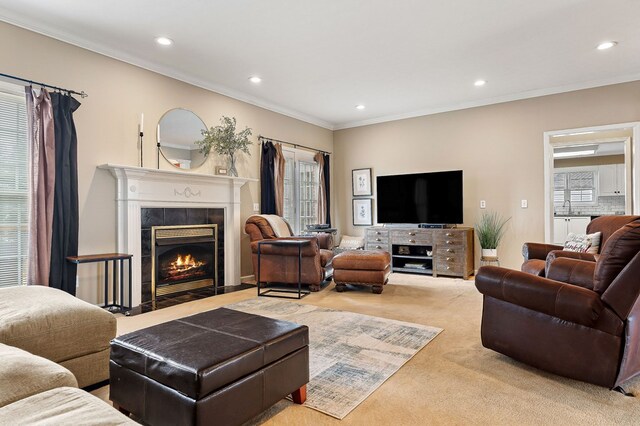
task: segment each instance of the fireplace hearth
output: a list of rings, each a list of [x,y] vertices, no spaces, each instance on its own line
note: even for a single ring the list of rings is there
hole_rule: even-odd
[[[153,301],[158,296],[206,287],[211,287],[215,290],[218,284],[218,269],[217,265],[218,251],[217,225],[213,224],[203,225],[155,226],[151,227],[151,264],[151,297]]]

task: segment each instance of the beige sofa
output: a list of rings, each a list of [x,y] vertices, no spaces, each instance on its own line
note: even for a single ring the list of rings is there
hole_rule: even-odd
[[[83,390],[77,388],[76,378],[70,371],[58,364],[15,347],[0,344],[0,416],[0,426],[39,425],[133,425],[137,424],[105,402]]]
[[[116,319],[111,313],[74,297],[60,290],[42,286],[20,286],[0,289],[0,343],[16,347],[58,363],[73,373],[79,387],[85,387],[108,380],[109,376],[109,344],[116,334]]]

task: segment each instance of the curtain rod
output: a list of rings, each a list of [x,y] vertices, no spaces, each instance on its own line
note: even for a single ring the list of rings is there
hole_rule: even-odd
[[[295,148],[303,148],[309,150],[326,154],[333,154],[330,152],[310,147],[303,145],[298,144],[280,140],[270,138],[259,135],[258,138],[261,141],[267,141],[276,142],[289,145],[294,147]]]
[[[23,78],[14,76],[8,74],[0,73],[0,76],[28,83],[31,85],[41,86],[46,87],[64,92],[78,95],[82,98],[89,96],[84,91],[78,92],[76,91],[55,86],[44,83],[38,82]]]

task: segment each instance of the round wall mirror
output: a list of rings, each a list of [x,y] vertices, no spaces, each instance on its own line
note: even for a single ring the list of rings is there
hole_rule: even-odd
[[[179,108],[168,110],[162,117],[159,122],[157,130],[157,139],[160,146],[160,150],[164,158],[175,167],[182,169],[194,169],[202,165],[205,161],[208,153],[202,153],[195,142],[203,139],[202,130],[206,130],[206,126],[202,119],[190,110]]]

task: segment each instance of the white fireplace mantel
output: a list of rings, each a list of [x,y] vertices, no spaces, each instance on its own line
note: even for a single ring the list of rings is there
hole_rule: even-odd
[[[105,164],[97,167],[110,171],[117,180],[116,202],[117,206],[117,252],[133,254],[132,302],[135,307],[141,303],[141,208],[177,208],[181,207],[198,208],[223,208],[225,225],[224,251],[225,285],[240,284],[240,240],[241,230],[240,207],[240,188],[247,182],[257,181],[257,179],[202,174],[174,170],[161,170],[131,166]]]

